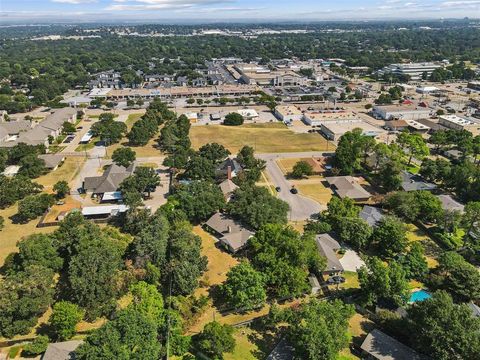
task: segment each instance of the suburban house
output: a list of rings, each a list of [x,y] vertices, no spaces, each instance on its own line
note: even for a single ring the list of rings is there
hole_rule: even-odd
[[[436,189],[437,187],[435,184],[429,183],[423,180],[423,178],[418,175],[414,175],[404,170],[401,173],[402,181],[401,188],[405,191],[417,191],[421,190],[432,191]]]
[[[84,342],[81,340],[71,340],[63,342],[55,343],[50,343],[47,348],[45,352],[41,358],[43,360],[71,360],[75,358],[74,351]]]
[[[315,240],[317,245],[318,250],[321,256],[326,258],[327,262],[326,268],[321,272],[325,275],[336,275],[343,272],[343,267],[340,262],[336,254],[341,248],[340,244],[332,237],[326,233],[317,235]]]
[[[377,226],[379,222],[384,216],[384,214],[382,210],[376,207],[365,205],[359,214],[360,218],[367,222],[370,226],[375,227]]]
[[[2,123],[0,126],[9,131],[9,137],[3,141],[0,140],[0,147],[12,147],[20,143],[24,143],[28,145],[43,145],[48,148],[50,137],[55,138],[61,134],[64,122],[74,123],[77,115],[77,110],[68,107],[57,110],[48,116],[36,126],[32,128],[30,122],[19,121],[7,123]]]
[[[45,167],[50,170],[55,170],[64,162],[65,158],[65,156],[61,154],[42,154],[37,157],[45,162]]]
[[[232,195],[235,190],[239,188],[232,180],[227,178],[227,179],[220,183],[219,186],[223,194],[226,201],[229,202],[231,199]]]
[[[117,192],[122,181],[133,174],[135,169],[134,163],[127,168],[115,164],[111,164],[105,171],[102,176],[88,177],[85,178],[83,184],[83,188],[87,193],[91,193],[93,195],[103,197],[105,193],[112,193]]]
[[[282,338],[278,343],[266,359],[267,360],[294,360],[295,358],[295,350],[289,343],[285,338]]]
[[[207,229],[214,234],[223,246],[232,253],[235,253],[242,249],[247,243],[248,239],[254,235],[254,233],[245,228],[241,223],[233,219],[222,213],[217,212],[204,224]]]
[[[356,201],[368,201],[372,195],[361,186],[354,177],[350,176],[337,176],[333,177],[326,177],[325,179],[328,183],[337,196],[343,199],[347,197],[352,199]]]
[[[442,209],[448,211],[457,211],[461,213],[465,212],[464,211],[465,206],[457,201],[453,199],[451,195],[438,195],[439,200],[440,200],[442,205]]]
[[[231,179],[236,176],[243,170],[239,162],[235,159],[227,158],[227,159],[218,165],[215,171],[215,175],[218,177],[224,178]]]
[[[25,120],[19,120],[17,121],[0,122],[0,142],[4,141],[8,141],[9,138],[17,136],[21,133],[32,129],[32,122]]]
[[[419,360],[426,358],[420,355],[412,349],[389,336],[379,330],[375,329],[368,334],[360,348],[367,359],[390,360]]]

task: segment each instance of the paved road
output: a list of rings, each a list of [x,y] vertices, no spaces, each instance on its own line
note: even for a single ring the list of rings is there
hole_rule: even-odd
[[[290,205],[289,220],[298,221],[310,219],[314,215],[325,209],[325,208],[315,201],[297,194],[289,193],[292,185],[285,177],[275,160],[282,158],[296,158],[316,156],[323,156],[326,154],[322,152],[306,152],[304,153],[265,154],[257,154],[258,157],[266,161],[266,170],[270,179],[274,184],[276,186],[280,187],[279,198],[287,202]]]

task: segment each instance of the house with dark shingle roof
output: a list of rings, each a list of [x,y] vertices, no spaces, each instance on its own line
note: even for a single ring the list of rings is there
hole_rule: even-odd
[[[409,347],[401,343],[395,339],[376,329],[369,333],[360,347],[367,359],[390,360],[419,360],[426,359],[426,357],[422,356]]]
[[[370,226],[375,227],[384,216],[384,212],[380,209],[376,207],[365,205],[359,214],[360,218],[361,218],[367,222]]]
[[[63,342],[55,343],[50,343],[47,348],[41,359],[44,360],[75,360],[75,350],[84,342],[81,340],[71,340]]]
[[[366,190],[362,187],[354,177],[350,176],[336,176],[332,177],[326,177],[325,179],[328,183],[337,196],[343,199],[347,197],[356,201],[367,201],[372,195]]]
[[[450,195],[438,195],[439,200],[441,201],[442,209],[448,211],[457,211],[463,214],[464,210],[464,205],[453,199],[454,198]]]
[[[326,268],[321,272],[325,275],[335,275],[340,273],[344,270],[337,255],[337,251],[341,249],[340,244],[329,234],[326,233],[317,235],[315,239],[319,253],[321,256],[326,258],[327,262]]]
[[[243,248],[247,243],[249,238],[251,238],[254,234],[253,232],[247,229],[238,221],[222,213],[217,212],[203,225],[212,232],[224,247],[230,252],[235,253]]]
[[[425,181],[421,176],[413,174],[403,170],[401,173],[402,182],[401,187],[404,191],[421,191],[419,190],[432,191],[438,187],[436,185]]]
[[[225,199],[227,202],[230,201],[231,198],[234,191],[239,188],[232,180],[228,179],[225,180],[219,184],[219,186],[223,194]]]
[[[132,164],[127,168],[115,164],[111,164],[105,171],[102,176],[90,177],[85,177],[83,184],[83,189],[88,193],[99,195],[110,192],[114,192],[118,190],[120,185],[125,179],[133,174],[136,166]]]

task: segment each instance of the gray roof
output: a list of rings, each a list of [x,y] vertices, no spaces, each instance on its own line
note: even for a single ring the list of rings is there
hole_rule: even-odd
[[[378,223],[384,216],[383,212],[381,209],[371,206],[365,205],[362,210],[359,214],[360,218],[361,218],[367,222],[370,226],[375,227]]]
[[[350,176],[338,176],[334,177],[326,177],[325,179],[330,185],[337,195],[341,198],[347,197],[355,200],[358,199],[367,199],[371,197],[371,194],[362,187],[356,180],[356,179]]]
[[[294,354],[295,352],[293,347],[284,339],[282,339],[275,347],[269,355],[266,360],[293,360],[294,358]]]
[[[47,129],[56,131],[62,128],[63,123],[76,116],[77,112],[74,108],[68,107],[57,110],[50,115],[45,118],[39,125]]]
[[[133,174],[135,167],[134,163],[127,168],[113,164],[107,168],[102,176],[92,177],[85,177],[84,182],[83,188],[88,191],[92,191],[93,193],[98,194],[108,192],[112,192],[117,191],[122,181]]]
[[[480,307],[475,304],[476,303],[470,302],[468,305],[471,310],[473,315],[478,318],[479,316],[480,318]]]
[[[74,351],[84,342],[81,340],[73,340],[69,341],[49,344],[46,351],[42,357],[42,360],[71,360],[75,359]]]
[[[221,190],[224,195],[228,195],[232,193],[237,189],[238,189],[238,186],[229,179],[227,179],[220,183],[219,186]]]
[[[452,196],[448,195],[439,195],[436,197],[438,197],[442,204],[442,209],[450,211],[458,211],[462,213],[464,212],[464,208],[465,206],[452,198]]]
[[[389,336],[379,330],[375,329],[368,334],[361,346],[361,349],[377,360],[419,360],[423,358],[412,349]]]
[[[401,186],[404,191],[406,191],[428,190],[428,191],[436,189],[437,187],[435,184],[429,183],[423,180],[423,178],[417,175],[412,174],[406,171],[402,171],[401,174],[402,180],[402,184]]]
[[[217,173],[221,173],[226,174],[230,165],[232,172],[238,172],[242,170],[242,168],[238,161],[235,159],[228,158],[219,165],[218,166],[216,170]]]
[[[2,129],[6,131],[9,135],[16,135],[20,133],[21,132],[26,131],[32,128],[32,124],[30,121],[24,120],[20,120],[18,121],[0,122],[0,130]]]
[[[56,168],[65,158],[65,156],[60,154],[41,154],[43,155],[38,155],[38,158],[44,160],[46,168],[51,169]]]
[[[230,247],[234,252],[240,249],[245,246],[249,238],[253,236],[254,233],[245,228],[241,223],[233,219],[222,213],[217,212],[204,224],[216,232],[219,236],[219,240]]]
[[[343,271],[343,267],[340,262],[336,255],[336,251],[340,249],[341,247],[339,243],[328,234],[326,233],[324,234],[320,234],[316,236],[317,247],[321,256],[325,257],[327,260],[327,265],[324,271],[328,272],[331,271]]]

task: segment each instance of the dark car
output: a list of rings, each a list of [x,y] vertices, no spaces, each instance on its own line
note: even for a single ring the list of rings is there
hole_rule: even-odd
[[[298,190],[294,187],[293,186],[290,190],[291,193],[294,194],[298,194]]]
[[[338,276],[334,276],[330,277],[327,281],[327,284],[338,284],[345,283],[345,278],[337,275]]]
[[[275,189],[278,193],[279,192],[281,191],[281,188],[277,186]]]

